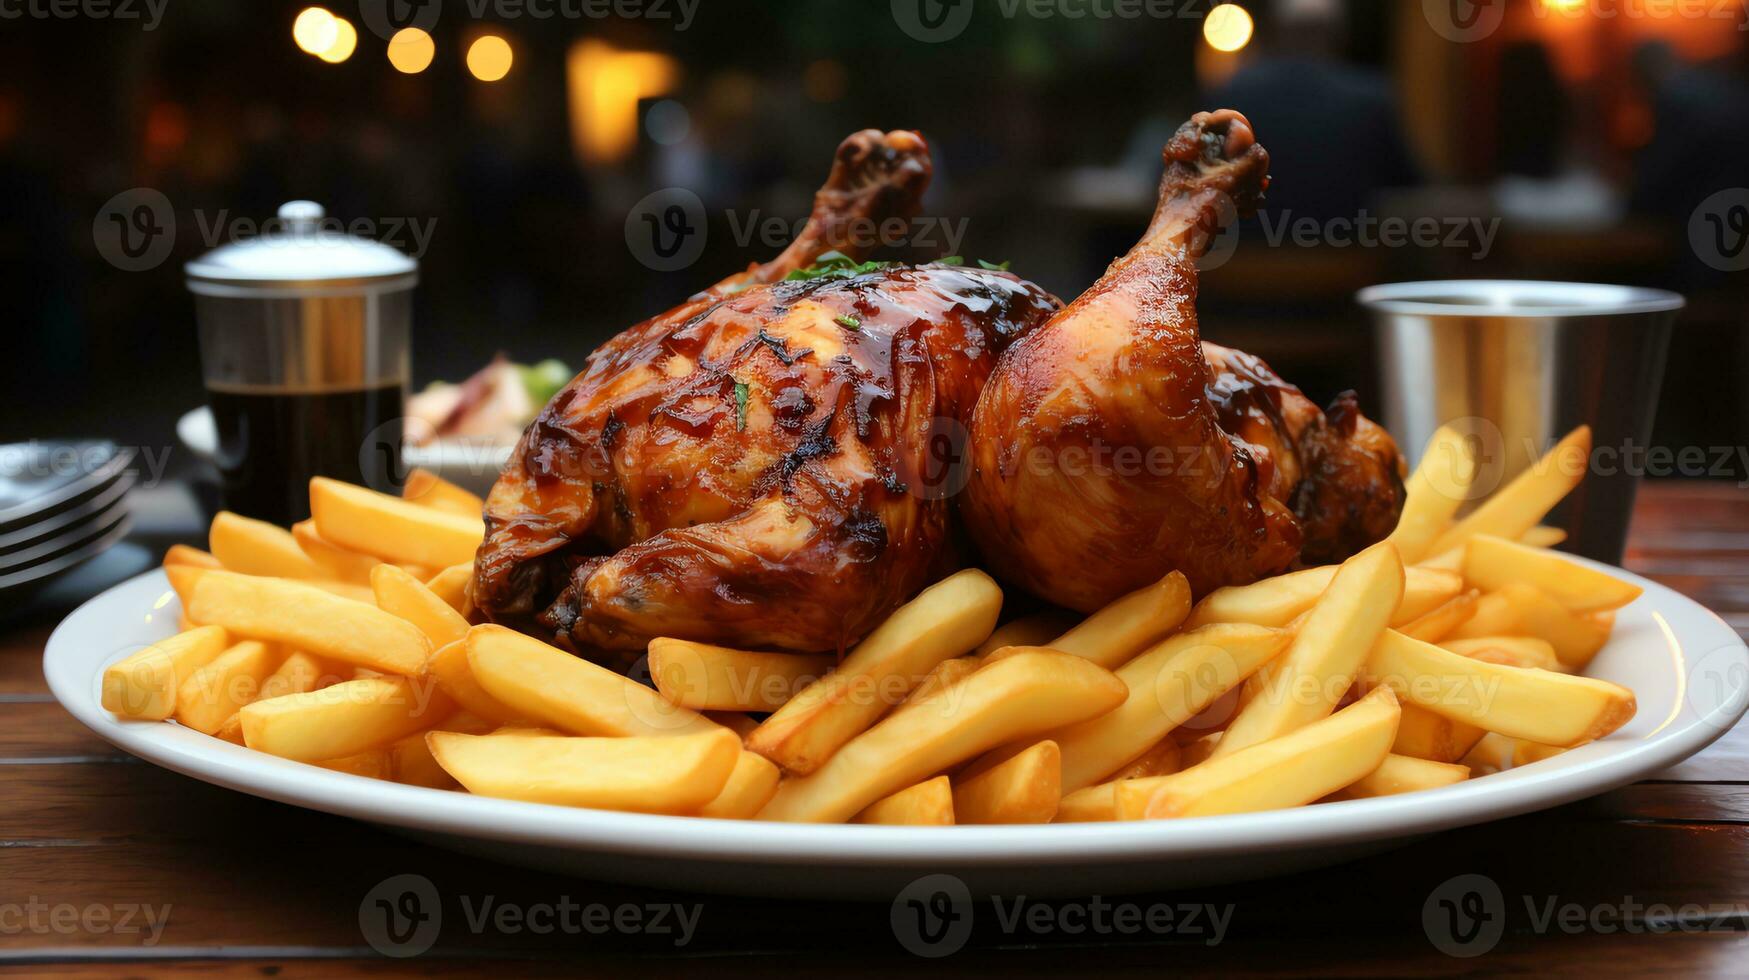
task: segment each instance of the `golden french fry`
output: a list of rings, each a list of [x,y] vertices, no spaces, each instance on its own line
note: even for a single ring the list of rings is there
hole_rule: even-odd
[[[1484,662],[1517,667],[1557,671],[1561,666],[1553,647],[1545,641],[1530,637],[1496,637],[1449,639],[1438,645],[1452,652]]]
[[[240,746],[244,745],[242,733],[240,716],[239,712],[233,712],[220,726],[217,731],[212,733],[214,737]]]
[[[1536,525],[1517,538],[1519,542],[1528,546],[1543,548],[1552,548],[1566,540],[1568,536],[1567,532],[1561,528],[1542,525]]]
[[[479,517],[484,509],[484,500],[473,493],[422,468],[414,468],[409,473],[403,488],[402,498],[420,505],[470,517]]]
[[[1567,607],[1537,587],[1524,582],[1511,582],[1492,595],[1505,610],[1499,618],[1506,627],[1496,632],[1530,635],[1548,642],[1565,669],[1576,672],[1583,669],[1608,640],[1611,628],[1586,615],[1570,612]],[[1487,634],[1476,631],[1465,631],[1463,639]]]
[[[775,764],[755,753],[743,751],[738,758],[728,780],[718,795],[698,811],[698,816],[725,819],[753,819],[776,791],[782,773]]]
[[[1523,740],[1517,740],[1513,748],[1511,766],[1515,768],[1556,756],[1568,751],[1568,747],[1554,746]]]
[[[1236,622],[1281,628],[1288,627],[1313,606],[1328,588],[1340,566],[1321,566],[1267,578],[1246,586],[1230,586],[1213,591],[1194,607],[1183,628],[1189,629],[1220,622]],[[1404,568],[1402,594],[1398,607],[1391,616],[1392,626],[1405,624],[1424,615],[1463,592],[1463,580],[1455,571],[1416,566]]]
[[[397,739],[389,744],[385,750],[388,757],[390,773],[389,778],[398,783],[437,789],[447,789],[457,787],[457,782],[437,762],[429,747],[425,733],[416,732]]]
[[[324,662],[321,658],[303,651],[293,651],[282,660],[278,668],[262,682],[258,698],[262,700],[314,690],[339,682],[343,679],[338,670]]]
[[[1400,713],[1397,700],[1388,688],[1378,688],[1344,709],[1281,736],[1226,755],[1217,755],[1201,765],[1167,776],[1115,783],[1115,810],[1118,819],[1195,817],[1279,809],[1310,803],[1352,784],[1379,767],[1389,753]]]
[[[1483,728],[1450,719],[1409,702],[1403,702],[1401,706],[1402,713],[1392,749],[1393,754],[1408,756],[1435,762],[1451,763],[1463,758],[1487,732]]]
[[[974,672],[981,666],[978,658],[969,655],[945,660],[938,664],[907,694],[905,698],[893,711],[896,712],[923,701]]]
[[[1112,781],[1082,788],[1066,794],[1061,798],[1053,823],[1105,822],[1116,820],[1115,801],[1115,791],[1118,781]]]
[[[1470,768],[1473,776],[1494,774],[1512,768],[1519,740],[1499,733],[1490,732],[1485,734],[1461,760],[1462,764]]]
[[[1004,657],[887,719],[845,744],[811,775],[785,780],[759,816],[763,819],[811,822],[840,822],[884,796],[1000,745],[1107,712],[1125,700],[1127,689],[1114,675],[1083,658],[1040,649]]]
[[[319,536],[333,544],[392,562],[405,562],[440,568],[471,561],[484,536],[483,520],[420,505],[319,476],[311,480],[310,495],[313,519]]]
[[[1328,588],[1312,608],[1258,693],[1244,704],[1215,748],[1211,762],[1255,745],[1281,737],[1329,715],[1352,684],[1372,648],[1402,600],[1404,569],[1392,545],[1380,542],[1342,563]]]
[[[1007,760],[952,787],[952,813],[959,824],[1005,824],[1048,823],[1055,816],[1062,790],[1060,753],[1057,744],[1047,739],[1036,742]]]
[[[1157,582],[1131,592],[1090,615],[1078,625],[1043,646],[1088,659],[1109,670],[1114,670],[1177,628],[1188,616],[1191,604],[1191,594],[1186,577],[1174,570]]]
[[[168,569],[174,584],[179,577],[190,580],[182,590],[186,613],[197,623],[223,626],[237,636],[275,641],[353,665],[369,667],[390,673],[413,675],[422,668],[431,644],[415,626],[370,604],[336,596],[311,584],[286,579],[249,576],[227,571],[183,568]]]
[[[388,781],[392,779],[392,759],[387,749],[382,747],[377,747],[340,757],[330,759],[310,761],[313,765],[333,771],[367,778]]]
[[[1112,712],[1046,734],[1061,748],[1061,784],[1067,792],[1101,781],[1138,757],[1282,651],[1293,637],[1286,631],[1245,624],[1216,624],[1176,635],[1158,643],[1116,671],[1129,690],[1125,702]]]
[[[426,736],[432,754],[441,767],[471,792],[485,796],[578,807],[665,814],[686,814],[704,807],[723,790],[742,753],[737,737],[720,727],[710,731],[666,737],[571,737],[472,735],[433,731]]]
[[[1581,481],[1588,467],[1592,443],[1589,426],[1580,426],[1565,437],[1551,450],[1438,537],[1428,549],[1427,554],[1436,555],[1461,546],[1477,535],[1489,535],[1515,539],[1531,530]]]
[[[702,712],[706,718],[734,732],[744,740],[759,724],[758,720],[743,712],[713,711]]]
[[[472,627],[465,641],[469,668],[481,689],[521,717],[534,719],[575,734],[587,736],[670,736],[715,732],[722,728],[689,708],[673,704],[655,691],[615,672],[501,626],[488,624]]]
[[[227,632],[220,626],[200,626],[146,647],[105,669],[101,687],[101,703],[106,710],[125,718],[145,720],[164,720],[175,714],[178,688],[183,680],[219,656],[231,642]]]
[[[1358,799],[1400,794],[1450,785],[1469,779],[1469,768],[1458,764],[1438,762],[1391,753],[1375,770],[1356,782],[1330,795],[1329,800]]]
[[[472,714],[501,724],[514,722],[517,716],[515,711],[488,693],[473,675],[469,660],[466,637],[435,649],[425,663],[424,676],[429,678],[464,710]]]
[[[1435,571],[1457,573],[1461,571],[1465,547],[1460,545],[1439,553],[1431,557],[1423,559],[1411,567],[1429,571]]]
[[[1169,736],[1111,776],[1112,781],[1168,775],[1183,769],[1183,750],[1175,739]]]
[[[243,641],[227,649],[212,661],[187,676],[177,688],[175,718],[181,725],[206,734],[216,734],[230,716],[258,697],[263,683],[275,671],[280,659],[278,651],[261,641]]]
[[[835,665],[836,657],[829,654],[812,655],[747,651],[671,638],[656,638],[648,644],[648,667],[658,690],[672,702],[694,709],[769,712],[777,709],[798,691],[826,674]]]
[[[947,776],[939,776],[898,791],[869,805],[852,818],[852,822],[868,824],[945,826],[956,824],[955,799]]]
[[[998,649],[1009,646],[1043,646],[1072,628],[1082,619],[1069,611],[1054,608],[1018,618],[998,627],[981,643],[972,652],[974,656],[981,658]]]
[[[1463,570],[1464,577],[1483,590],[1497,591],[1514,582],[1530,583],[1558,601],[1570,611],[1581,612],[1616,609],[1637,599],[1643,590],[1595,568],[1577,563],[1555,552],[1526,546],[1513,541],[1485,535],[1471,537],[1466,548]]]
[[[173,544],[167,550],[162,562],[163,566],[184,565],[203,568],[223,568],[222,563],[209,552],[183,544]]]
[[[332,760],[359,753],[428,727],[453,709],[453,704],[433,685],[420,683],[401,677],[351,680],[309,692],[256,701],[239,709],[246,746],[281,757],[308,762]]]
[[[444,568],[426,581],[426,586],[464,617],[471,616],[473,607],[467,591],[473,575],[473,565],[471,561]]]
[[[1418,465],[1405,484],[1405,498],[1398,524],[1387,539],[1394,545],[1405,563],[1413,563],[1427,556],[1434,541],[1447,529],[1460,506],[1468,499],[1477,468],[1474,448],[1470,440],[1449,426],[1441,426],[1431,438]]]
[[[1470,590],[1456,596],[1426,613],[1396,628],[1405,635],[1428,642],[1439,642],[1452,634],[1475,616],[1480,594],[1478,590]]]
[[[369,586],[371,569],[383,562],[375,557],[339,547],[320,537],[312,520],[304,520],[291,525],[290,533],[300,549],[330,579],[361,586]]]
[[[1389,685],[1404,699],[1443,716],[1512,737],[1569,747],[1606,736],[1631,719],[1636,708],[1634,692],[1599,679],[1486,663],[1387,630],[1369,655],[1362,675],[1368,686]]]
[[[421,631],[435,648],[464,639],[469,629],[469,623],[439,596],[418,579],[398,567],[380,563],[372,572],[371,583],[379,608],[411,623]]]
[[[307,580],[329,578],[304,552],[289,532],[273,524],[245,517],[226,511],[220,511],[213,520],[209,532],[209,545],[212,555],[228,570],[250,575],[282,577]]]
[[[867,729],[925,677],[939,662],[970,652],[991,633],[1003,599],[997,583],[981,571],[967,569],[930,586],[900,608],[858,644],[834,671],[800,691],[760,725],[747,739],[747,747],[773,761],[788,772],[800,775],[815,771],[844,744]],[[931,774],[921,772],[911,783]]]

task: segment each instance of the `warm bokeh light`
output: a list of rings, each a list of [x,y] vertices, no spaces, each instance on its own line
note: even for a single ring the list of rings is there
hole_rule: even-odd
[[[387,50],[387,56],[393,67],[403,73],[414,74],[424,71],[434,59],[435,49],[434,41],[428,33],[418,27],[408,27],[397,31],[390,39]]]
[[[1546,8],[1557,12],[1568,13],[1577,11],[1584,7],[1587,0],[1542,0],[1542,5]]]
[[[336,31],[335,39],[329,46],[318,53],[318,57],[329,64],[336,64],[346,61],[355,51],[358,38],[357,32],[351,22],[343,18],[334,17],[333,20]]]
[[[340,31],[337,20],[331,12],[321,7],[309,7],[300,12],[294,21],[293,30],[294,41],[300,49],[307,53],[319,56],[336,42]]]
[[[660,53],[622,51],[600,40],[586,39],[572,46],[567,55],[567,84],[574,144],[581,159],[593,162],[609,162],[623,159],[637,144],[639,101],[668,93],[677,84],[680,69],[673,58]]]
[[[804,93],[812,101],[819,103],[832,103],[844,98],[848,84],[848,73],[842,63],[832,59],[820,59],[808,64],[802,75]]]
[[[1251,39],[1254,27],[1252,17],[1243,7],[1231,3],[1215,6],[1205,17],[1203,28],[1204,37],[1209,46],[1219,51],[1232,52],[1242,49]]]
[[[469,47],[466,56],[467,69],[478,80],[489,82],[500,80],[509,73],[513,60],[512,50],[508,42],[498,35],[487,34],[479,37]]]

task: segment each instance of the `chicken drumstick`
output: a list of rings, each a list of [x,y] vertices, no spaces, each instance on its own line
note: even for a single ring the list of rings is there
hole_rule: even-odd
[[[1255,357],[1200,341],[1195,308],[1198,257],[1206,250],[1220,218],[1256,210],[1268,182],[1268,156],[1242,114],[1225,110],[1196,115],[1168,142],[1158,207],[1142,239],[1079,298],[1006,351],[980,397],[971,432],[972,471],[964,513],[991,570],[1054,602],[1089,611],[1176,568],[1185,573],[1197,593],[1283,571],[1298,560],[1331,561],[1390,532],[1402,503],[1401,458],[1387,433],[1359,414],[1351,393],[1339,397],[1328,416]]]

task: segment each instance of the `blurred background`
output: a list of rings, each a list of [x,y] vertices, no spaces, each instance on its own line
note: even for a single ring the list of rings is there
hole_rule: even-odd
[[[0,362],[0,440],[98,435],[135,445],[168,445],[176,418],[203,401],[192,309],[180,266],[297,197],[321,201],[331,215],[418,258],[423,269],[414,312],[414,384],[465,378],[501,351],[524,363],[557,356],[575,368],[603,338],[783,246],[846,133],[865,127],[920,129],[932,143],[938,174],[926,208],[962,237],[918,249],[1003,262],[1065,298],[1076,294],[1137,237],[1152,207],[1162,142],[1194,110],[1224,105],[1245,111],[1275,161],[1269,205],[1203,282],[1204,336],[1260,353],[1320,402],[1350,386],[1373,404],[1378,389],[1372,332],[1351,294],[1369,283],[1428,278],[1542,278],[1662,286],[1689,296],[1672,347],[1656,442],[1728,446],[1749,426],[1748,274],[1749,150],[1749,26],[1740,0],[1252,0],[1219,6],[1202,0],[469,0],[455,3],[339,0],[325,10],[274,0],[12,0],[0,5],[0,244],[9,346]],[[704,204],[701,251],[688,267],[660,272],[640,260],[627,235],[647,194],[679,186]],[[174,221],[132,230],[104,220],[112,201],[142,187],[162,192]],[[156,263],[115,259],[128,231],[167,237]]]

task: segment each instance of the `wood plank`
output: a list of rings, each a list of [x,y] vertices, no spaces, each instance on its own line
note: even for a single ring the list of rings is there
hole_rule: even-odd
[[[357,958],[138,959],[126,961],[129,977],[194,977],[204,980],[340,980],[410,976],[441,978],[487,976],[540,978],[555,977],[767,977],[775,975],[887,978],[898,974],[959,972],[981,976],[1046,977],[1096,973],[1100,976],[1158,978],[1166,961],[1173,976],[1457,977],[1481,974],[1614,976],[1687,975],[1731,975],[1741,969],[1741,935],[1616,933],[1601,935],[1507,935],[1490,953],[1469,960],[1441,955],[1423,936],[1293,936],[1238,944],[1152,943],[1090,949],[1077,947],[1005,948],[969,947],[949,958],[925,961],[910,955],[890,941],[884,949],[787,953],[765,951],[674,959],[604,955],[512,958],[423,956],[411,961]],[[33,976],[113,980],[117,963],[48,963],[18,969]]]
[[[51,702],[0,702],[0,765],[49,758],[88,759],[128,759],[132,758],[93,733],[58,704]]]
[[[49,692],[41,667],[42,654],[53,624],[36,624],[18,628],[12,627],[0,627],[0,698],[21,695],[38,695],[46,697]]]

